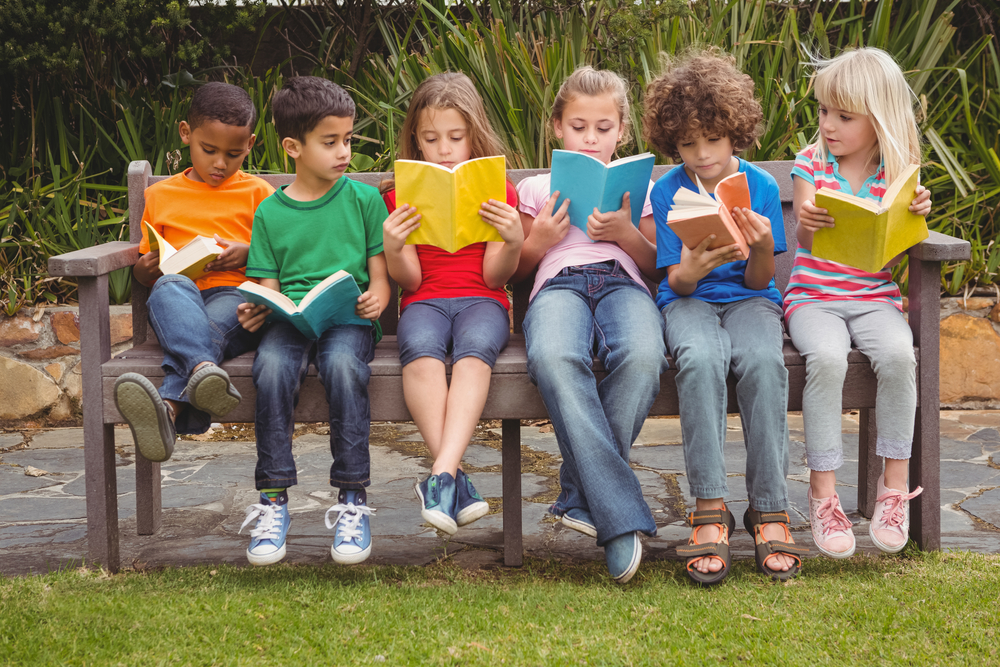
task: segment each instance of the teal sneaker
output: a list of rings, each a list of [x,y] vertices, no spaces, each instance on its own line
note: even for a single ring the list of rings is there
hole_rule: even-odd
[[[455,480],[457,489],[456,515],[455,519],[458,526],[463,526],[473,522],[489,513],[489,505],[481,496],[473,485],[471,479],[463,470],[459,469]]]
[[[415,486],[415,491],[422,504],[421,514],[424,519],[435,527],[451,535],[457,532],[456,510],[457,492],[455,480],[450,473],[445,472],[438,475],[432,475]]]
[[[596,539],[597,535],[596,527],[593,519],[588,510],[574,507],[568,510],[560,516],[560,520],[562,524],[572,529]]]
[[[365,490],[341,489],[338,498],[338,503],[326,511],[325,520],[327,528],[335,530],[334,542],[330,549],[333,561],[339,564],[354,564],[362,562],[370,556],[372,543],[369,518],[376,510],[368,507],[366,503],[366,494]],[[329,516],[337,512],[337,519],[332,522]]]
[[[259,503],[248,507],[246,519],[241,526],[240,531],[256,518],[256,526],[250,531],[251,543],[246,552],[248,560],[254,566],[269,565],[280,561],[286,556],[286,538],[290,523],[287,505],[288,501],[287,491],[282,491],[273,502],[265,494],[261,493]]]
[[[616,583],[625,584],[632,578],[638,569],[642,554],[642,547],[638,532],[630,532],[615,538],[604,545],[607,567],[612,578]]]

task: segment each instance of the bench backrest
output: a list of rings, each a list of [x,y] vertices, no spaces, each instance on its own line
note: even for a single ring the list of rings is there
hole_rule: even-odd
[[[775,278],[778,289],[783,292],[791,272],[795,245],[795,224],[792,212],[792,184],[790,176],[793,161],[770,161],[754,163],[774,177],[778,183],[782,205],[786,241],[789,251],[776,257],[776,273]],[[153,176],[148,161],[131,162],[128,175],[130,240],[137,244],[142,238],[142,216],[144,209],[144,190],[149,186],[169,176]],[[132,303],[133,307],[133,328],[135,345],[145,341],[148,334],[147,327],[146,300],[149,290],[133,281]],[[513,320],[515,331],[520,332],[533,280],[529,278],[513,286]],[[380,319],[385,334],[395,334],[398,317],[398,305],[395,301],[397,292],[393,289],[393,301]],[[351,178],[376,187],[387,177],[392,177],[389,173],[370,172],[347,174]],[[547,172],[547,169],[519,169],[507,171],[508,177],[515,185],[525,178]],[[294,174],[265,174],[260,176],[275,188],[292,182]],[[657,179],[674,167],[669,165],[657,165],[653,171],[653,180]]]

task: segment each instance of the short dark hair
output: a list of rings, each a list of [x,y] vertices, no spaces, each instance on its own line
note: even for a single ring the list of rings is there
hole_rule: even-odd
[[[272,107],[275,127],[280,141],[288,136],[301,142],[325,117],[354,118],[356,109],[353,101],[345,90],[328,79],[312,76],[299,76],[286,80],[282,89],[276,93],[272,101]]]
[[[248,93],[243,89],[235,85],[219,82],[209,82],[197,88],[192,100],[187,116],[188,125],[193,129],[208,121],[217,120],[224,124],[239,127],[254,127],[257,119],[256,108]]]

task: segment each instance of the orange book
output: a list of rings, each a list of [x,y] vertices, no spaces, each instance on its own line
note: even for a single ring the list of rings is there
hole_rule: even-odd
[[[748,182],[745,172],[738,172],[723,179],[716,185],[714,199],[705,189],[699,178],[695,175],[698,193],[683,187],[675,193],[667,221],[669,226],[689,249],[695,248],[711,234],[715,234],[716,238],[709,246],[710,251],[728,245],[738,244],[746,260],[750,257],[749,247],[731,213],[734,207],[750,209],[751,205]]]

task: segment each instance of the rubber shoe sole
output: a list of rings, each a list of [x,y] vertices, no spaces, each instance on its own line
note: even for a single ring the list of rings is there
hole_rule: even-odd
[[[250,564],[256,566],[261,566],[273,564],[283,560],[286,554],[286,545],[284,544],[278,549],[272,553],[264,554],[253,554],[248,547],[246,552],[247,558]]]
[[[597,539],[597,532],[594,526],[585,522],[574,519],[567,514],[563,514],[560,518],[561,523],[569,528],[594,538]]]
[[[209,413],[213,416],[220,419],[230,412],[240,404],[242,397],[236,388],[231,384],[228,374],[221,368],[213,364],[208,364],[193,373],[189,380],[185,389],[185,393],[191,405],[197,409]]]
[[[463,526],[473,522],[481,518],[489,513],[489,504],[485,501],[480,501],[469,505],[458,512],[456,518],[457,526]]]
[[[173,424],[169,417],[166,406],[153,384],[144,376],[134,373],[125,373],[116,380],[114,391],[115,403],[119,412],[129,426],[137,449],[143,457],[152,462],[162,462],[168,460],[172,454],[176,437]]]
[[[425,509],[426,502],[424,497],[420,490],[420,485],[418,482],[414,488],[417,497],[420,501],[421,505],[421,516],[429,523],[436,528],[450,535],[454,535],[457,531],[458,523],[444,512]]]
[[[894,554],[903,550],[906,546],[909,540],[907,539],[897,546],[889,546],[879,540],[875,535],[875,531],[872,527],[873,523],[869,525],[869,535],[874,545],[881,551],[885,553]]]
[[[367,548],[352,554],[339,552],[331,545],[331,554],[332,558],[335,563],[347,565],[360,563],[364,561],[370,556],[372,548],[371,543]]]

